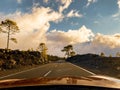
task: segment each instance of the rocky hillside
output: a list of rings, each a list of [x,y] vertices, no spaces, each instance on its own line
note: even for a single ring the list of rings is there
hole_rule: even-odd
[[[9,51],[5,49],[0,49],[0,70],[2,71],[3,70],[19,68],[22,66],[28,66],[39,65],[47,63],[49,63],[49,61],[53,61],[61,59],[62,58],[60,58],[56,56],[48,55],[48,62],[43,62],[43,60],[41,60],[41,56],[40,52],[36,51],[29,51],[31,50],[25,51],[13,50],[9,50]]]
[[[82,67],[87,69],[97,74],[107,75],[112,76],[119,78],[120,78],[120,57],[102,57],[98,55],[92,54],[87,54],[83,55],[78,55],[71,57],[66,60],[67,61]]]

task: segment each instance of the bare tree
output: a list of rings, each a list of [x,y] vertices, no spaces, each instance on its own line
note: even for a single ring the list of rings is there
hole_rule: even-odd
[[[17,42],[16,38],[10,38],[10,35],[17,33],[19,30],[18,26],[17,26],[16,22],[12,21],[13,20],[6,19],[6,20],[1,22],[0,25],[0,32],[8,34],[7,35],[7,51],[9,48],[9,40],[13,41],[13,42],[17,43]]]

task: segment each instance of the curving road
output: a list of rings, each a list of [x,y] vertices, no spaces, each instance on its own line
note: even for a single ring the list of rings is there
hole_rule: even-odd
[[[69,76],[78,76],[76,77],[86,76],[95,75],[95,74],[87,70],[82,68],[70,63],[66,62],[57,62],[59,63],[55,62],[57,63],[51,63],[40,66],[39,67],[24,71],[12,74],[2,77],[0,77],[0,80],[7,79],[19,79],[28,78],[43,77],[54,77]]]

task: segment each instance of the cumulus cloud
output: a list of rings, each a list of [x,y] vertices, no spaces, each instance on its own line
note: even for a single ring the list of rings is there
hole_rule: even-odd
[[[12,20],[16,21],[20,29],[20,33],[14,35],[17,39],[18,40],[18,44],[12,44],[14,43],[10,42],[10,48],[13,49],[23,49],[25,50],[31,48],[36,49],[39,43],[43,42],[47,44],[49,54],[63,56],[64,53],[61,52],[61,49],[65,46],[69,44],[71,44],[73,45],[75,50],[78,54],[89,53],[98,53],[102,52],[111,53],[116,51],[119,50],[120,46],[120,34],[109,35],[97,34],[95,35],[92,31],[92,30],[88,28],[84,25],[81,27],[75,30],[61,31],[63,30],[53,30],[49,32],[48,31],[50,27],[50,22],[59,22],[63,20],[63,18],[68,17],[81,17],[81,13],[80,15],[77,11],[72,10],[66,15],[62,14],[63,10],[67,9],[72,2],[72,0],[62,0],[60,1],[62,5],[60,5],[59,10],[60,11],[56,11],[50,8],[51,7],[44,8],[46,7],[37,7],[37,5],[34,5],[34,6],[31,11],[32,12],[26,13],[22,13],[22,12],[18,10],[14,13],[11,13],[7,15],[0,13],[1,18],[0,21],[5,19],[8,18],[12,19]],[[0,47],[4,47],[5,49],[6,43],[6,35],[2,35],[1,33],[0,38]]]
[[[86,42],[90,41],[93,36],[94,38],[94,35],[92,31],[89,29],[85,27],[87,26],[83,26],[77,30],[68,30],[67,32],[59,30],[54,30],[47,34],[47,37],[49,41],[56,42],[71,44],[80,43]]]
[[[105,44],[96,43],[92,42],[84,42],[86,43],[76,44],[74,46],[74,50],[75,50],[77,54],[84,54],[88,53],[99,54],[102,52],[104,52],[106,56],[110,56],[108,55],[112,54],[112,56],[115,56],[117,52],[119,52],[120,51],[120,47],[111,48]]]
[[[51,53],[56,55],[57,54],[58,55],[62,55],[63,53],[62,54],[61,50],[65,45],[72,44],[73,45],[82,43],[87,42],[88,42],[92,41],[93,36],[94,38],[94,33],[89,29],[85,27],[87,26],[83,26],[81,27],[77,30],[68,30],[67,32],[59,30],[54,30],[48,33],[47,34],[48,45],[49,44],[48,46],[50,50],[51,51],[53,51]],[[60,53],[57,53],[58,52]]]
[[[95,44],[97,43],[105,45],[111,47],[109,48],[113,48],[120,47],[120,34],[110,35],[104,35],[99,33],[97,34],[96,35],[93,41]]]
[[[27,35],[31,35],[29,36],[27,42],[28,40],[29,42],[27,43],[31,44],[29,43],[33,40],[34,42],[35,40],[37,41],[32,44],[36,43],[35,44],[36,44],[35,47],[37,44],[37,43],[42,42],[46,42],[46,37],[45,35],[50,26],[50,22],[49,24],[50,21],[57,22],[62,19],[62,15],[57,12],[54,11],[49,8],[33,8],[32,14],[26,14],[21,17],[21,18],[15,20],[18,22],[19,27],[21,27],[21,30],[25,30],[22,34],[26,32]],[[29,40],[29,37],[31,37],[31,39]],[[28,46],[29,46],[29,45],[25,44]],[[20,23],[19,21],[20,19]]]
[[[67,15],[67,17],[82,17],[84,15],[80,14],[78,13],[80,12],[73,10],[71,10]]]
[[[38,3],[33,3],[33,7],[29,13],[22,13],[22,12],[18,10],[15,13],[11,13],[7,15],[1,14],[2,17],[1,20],[6,20],[4,19],[9,18],[17,22],[18,25],[20,29],[20,33],[15,35],[18,41],[18,44],[11,44],[10,48],[15,49],[19,48],[20,49],[27,49],[31,48],[35,49],[41,41],[42,42],[47,42],[47,38],[50,41],[48,46],[50,46],[56,42],[54,40],[50,39],[47,37],[54,38],[56,37],[52,37],[53,33],[55,33],[57,38],[59,36],[59,39],[63,38],[67,40],[63,42],[66,43],[75,43],[75,39],[78,37],[74,37],[76,35],[72,35],[72,30],[69,30],[68,33],[71,36],[67,36],[67,33],[63,32],[66,35],[62,37],[59,35],[57,36],[57,33],[60,34],[63,31],[54,32],[56,31],[49,32],[52,34],[46,34],[48,30],[50,27],[50,22],[54,22],[56,23],[62,21],[63,19],[64,18],[68,16],[68,18],[71,17],[80,17],[80,13],[79,15],[77,11],[72,11],[71,15],[69,14],[65,15],[62,12],[69,7],[72,2],[72,0],[58,0],[57,2],[61,3],[58,11],[56,11],[50,8],[51,7],[44,8],[46,7],[37,7],[39,6]],[[4,43],[7,41],[3,40],[2,38],[1,42],[5,41],[3,44],[2,42],[1,47],[4,47],[6,43]],[[85,33],[83,29],[83,31],[78,30],[81,32],[79,33]],[[69,37],[73,37],[73,41],[69,40],[72,39],[72,38]],[[45,0],[44,2],[49,2]],[[82,27],[85,29],[86,29],[86,27]],[[51,43],[50,42],[54,42],[54,43],[49,44]],[[77,34],[77,31],[74,32]],[[79,40],[76,41],[77,43]],[[86,37],[85,38],[86,40]]]
[[[58,1],[63,5],[60,5],[60,9],[57,11],[55,11],[49,7],[45,8],[46,7],[39,7],[37,6],[39,5],[34,3],[33,7],[29,13],[22,13],[21,11],[17,10],[17,11],[13,13],[8,13],[10,14],[6,15],[3,13],[0,14],[1,18],[0,21],[5,20],[7,18],[9,18],[15,21],[19,27],[21,32],[13,36],[16,37],[18,41],[18,44],[12,44],[14,43],[10,42],[10,48],[13,49],[23,49],[25,50],[31,48],[36,49],[39,43],[41,42],[48,42],[47,46],[48,45],[49,46],[55,45],[55,47],[56,47],[60,46],[57,44],[56,46],[55,42],[56,41],[51,39],[56,37],[54,37],[51,36],[54,32],[56,35],[58,38],[57,33],[60,34],[62,31],[58,31],[58,32],[53,31],[47,34],[47,32],[50,27],[50,22],[59,22],[63,20],[63,19],[67,16],[62,14],[63,10],[67,9],[72,2],[72,0],[60,0],[62,1]],[[66,35],[62,37],[59,34],[59,40],[63,38],[67,40],[65,41],[64,42],[65,44],[78,42],[79,40],[76,41],[74,37],[76,35],[72,35],[72,30],[67,31],[69,32],[63,32]],[[5,47],[6,45],[6,35],[0,36],[1,37],[0,42],[1,42],[0,47]],[[73,14],[78,17],[79,16],[78,12],[75,12],[71,14]],[[83,31],[81,31],[79,30],[80,33],[85,33],[84,29]],[[73,39],[69,37],[73,37],[74,38],[72,41],[69,39]],[[69,36],[67,34],[67,33],[71,35]],[[77,33],[76,29],[75,32],[76,33]],[[49,42],[46,40],[48,39],[49,41]],[[86,29],[85,27],[82,28]],[[49,36],[51,38],[48,38]],[[20,2],[19,0],[18,2]],[[77,14],[74,14],[75,13]]]
[[[43,8],[45,7],[38,8],[34,7],[32,10],[32,13],[28,14],[30,13],[28,13],[17,15],[18,16],[13,18],[18,22],[19,27],[23,27],[21,28],[22,30],[24,27],[25,30],[30,29],[27,31],[35,30],[36,29],[40,29],[38,28],[45,26],[43,25],[49,26],[49,21],[57,22],[63,18],[62,14],[59,13],[52,10],[53,9],[47,8]]]
[[[87,8],[89,5],[97,2],[97,0],[88,0],[87,4],[86,5]]]
[[[74,50],[75,50],[77,54],[84,54],[88,53],[99,54],[102,52],[104,52],[106,56],[109,56],[111,53],[114,57],[116,54],[116,53],[120,51],[120,34],[108,35],[106,35],[98,33],[99,34],[96,34],[93,38],[93,40],[88,42],[78,43],[74,44]]]
[[[64,56],[63,55],[65,54],[61,52],[61,49],[65,46],[69,44],[72,44],[77,54],[84,54],[88,53],[101,54],[99,53],[103,52],[107,55],[111,55],[109,54],[115,55],[117,51],[118,53],[120,49],[120,34],[118,33],[119,34],[110,35],[106,35],[98,33],[96,35],[89,29],[85,27],[87,26],[83,26],[77,30],[68,30],[67,32],[59,30],[54,30],[48,33],[47,32],[47,36],[48,44],[47,42],[49,49],[49,53],[56,55]]]
[[[118,2],[117,2],[119,9],[120,7],[120,0],[118,0]]]
[[[31,13],[21,13],[20,11],[16,11],[16,12],[12,14],[8,14],[7,16],[3,15],[6,16],[3,18],[11,18],[15,21],[16,21],[20,29],[20,31],[19,35],[16,35],[16,37],[17,37],[19,41],[18,40],[18,44],[14,45],[16,46],[12,45],[11,48],[15,48],[15,47],[17,48],[24,49],[28,48],[26,49],[31,48],[36,48],[36,46],[37,46],[39,42],[46,42],[46,33],[50,26],[50,23],[48,22],[59,22],[63,17],[64,16],[60,13],[55,11],[48,7],[49,8],[41,7],[33,7]],[[23,44],[24,43],[26,44]]]
[[[108,35],[104,35],[99,33],[97,34],[96,34],[91,42],[86,42],[81,44],[77,44],[75,45],[75,49],[77,52],[78,53],[83,54],[87,52],[88,53],[101,54],[99,53],[103,52],[107,55],[110,55],[111,54],[115,56],[116,52],[119,52],[120,50],[120,34]]]

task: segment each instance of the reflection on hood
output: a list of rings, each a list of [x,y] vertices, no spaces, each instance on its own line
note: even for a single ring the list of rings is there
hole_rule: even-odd
[[[65,77],[51,78],[47,78],[43,77],[39,78],[25,79],[16,79],[4,80],[0,81],[0,88],[12,87],[23,86],[33,86],[40,85],[38,86],[45,85],[78,85],[93,86],[103,87],[116,88],[120,88],[120,80],[115,78],[103,76],[99,76],[83,77],[78,77],[64,76]]]

